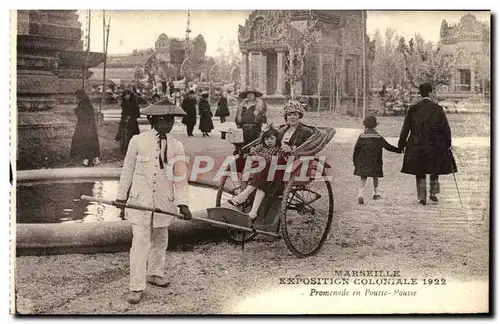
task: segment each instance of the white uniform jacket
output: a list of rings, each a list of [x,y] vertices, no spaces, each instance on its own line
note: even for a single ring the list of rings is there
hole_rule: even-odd
[[[153,129],[134,136],[131,140],[124,161],[117,194],[117,199],[128,200],[127,203],[156,208],[171,212],[178,213],[178,205],[184,205],[188,206],[189,202],[187,167],[187,161],[180,158],[185,156],[184,145],[167,133],[167,162],[164,161],[164,168],[160,169],[159,159],[160,151],[158,140],[157,131]],[[152,212],[132,209],[126,209],[125,216],[130,223],[149,227],[151,220]],[[175,217],[162,214],[154,213],[153,227],[167,227]],[[163,140],[162,151],[165,149],[165,140]]]

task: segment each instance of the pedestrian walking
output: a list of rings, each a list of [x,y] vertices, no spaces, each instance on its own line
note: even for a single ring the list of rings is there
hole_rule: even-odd
[[[75,95],[78,102],[77,106],[74,111],[77,117],[77,121],[74,134],[71,145],[70,154],[70,158],[82,161],[83,166],[89,166],[91,160],[93,165],[99,165],[100,150],[94,109],[87,94],[82,88],[76,91]]]
[[[227,97],[226,97],[224,92],[222,92],[219,99],[218,104],[218,106],[215,115],[216,116],[220,117],[220,122],[223,123],[226,121],[226,116],[227,118],[230,114],[228,106],[228,102]]]
[[[398,144],[399,148],[405,149],[403,164],[401,171],[403,173],[415,175],[418,201],[421,205],[426,205],[427,201],[427,186],[426,181],[427,175],[429,175],[430,185],[430,199],[435,202],[439,201],[436,194],[440,194],[439,175],[449,174],[457,172],[457,168],[455,160],[451,151],[451,130],[444,109],[429,98],[434,89],[430,83],[424,83],[419,86],[419,92],[422,98],[419,102],[408,109],[401,131]]]
[[[209,136],[209,134],[214,128],[212,117],[213,116],[210,105],[208,101],[209,94],[205,91],[203,91],[201,95],[201,98],[198,104],[200,119],[199,129],[203,133],[203,137],[208,136]]]
[[[186,126],[187,132],[188,137],[194,136],[193,133],[194,127],[196,123],[197,119],[196,108],[197,104],[197,100],[195,96],[195,90],[189,90],[187,97],[183,99],[181,107],[187,115],[183,117],[182,122]]]
[[[382,198],[378,190],[379,182],[379,178],[383,178],[383,148],[391,152],[402,153],[401,149],[390,144],[375,130],[378,125],[377,118],[374,116],[367,116],[363,122],[365,129],[363,133],[358,138],[353,152],[354,174],[355,175],[360,177],[360,186],[358,192],[358,204],[364,204],[364,192],[367,180],[370,176],[373,180],[373,199],[376,200]]]

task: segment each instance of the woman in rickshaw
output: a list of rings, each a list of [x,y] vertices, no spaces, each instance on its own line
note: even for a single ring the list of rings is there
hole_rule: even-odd
[[[277,160],[279,165],[286,165],[288,161],[283,158],[286,156],[293,155],[294,150],[308,140],[313,133],[313,129],[301,123],[304,113],[304,107],[299,101],[291,100],[285,106],[283,111],[286,124],[280,126],[276,133],[275,139],[279,141],[279,150],[274,152],[282,158]],[[249,216],[252,222],[257,216],[257,212],[266,193],[274,192],[275,194],[282,189],[284,171],[275,168],[265,167],[260,173],[252,174],[249,180],[248,187],[239,194],[226,202],[235,207],[241,206],[248,198],[253,191],[257,189]],[[262,144],[274,134],[271,129],[266,129],[260,138],[248,145],[256,144],[257,141]],[[268,178],[271,169],[274,173],[274,177],[270,181]],[[254,151],[249,154],[258,153]],[[271,136],[267,136],[268,132]]]

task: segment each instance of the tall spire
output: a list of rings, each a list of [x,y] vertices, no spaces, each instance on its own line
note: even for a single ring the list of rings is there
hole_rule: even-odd
[[[191,33],[190,24],[190,10],[188,10],[187,13],[187,26],[186,31],[185,48],[186,58],[189,57],[190,51],[190,43],[189,34]]]

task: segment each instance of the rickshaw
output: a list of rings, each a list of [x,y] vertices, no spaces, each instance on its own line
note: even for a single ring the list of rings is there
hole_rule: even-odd
[[[313,129],[313,135],[303,144],[293,151],[294,162],[288,164],[284,180],[273,182],[271,190],[266,195],[259,209],[257,218],[253,226],[255,230],[251,232],[227,229],[229,239],[238,244],[243,244],[251,240],[258,234],[257,230],[267,233],[274,233],[274,238],[283,238],[288,248],[295,256],[302,258],[314,255],[321,249],[329,233],[334,213],[334,199],[332,187],[330,181],[326,179],[327,171],[331,166],[316,155],[330,142],[335,133],[333,128],[318,128],[307,126]],[[218,208],[208,209],[209,218],[243,226],[249,222],[246,213],[251,209],[254,192],[238,211],[233,208],[221,208],[227,200],[241,192],[248,183],[244,181],[245,163],[251,147],[258,144],[258,139],[246,145],[233,141],[236,172],[230,175],[225,175],[221,177],[215,203]],[[308,155],[309,160],[299,158]],[[230,165],[225,169],[230,172]]]
[[[265,235],[279,239],[283,238],[288,249],[296,256],[300,258],[311,256],[319,252],[329,233],[332,224],[334,213],[334,199],[332,187],[325,171],[332,167],[317,155],[331,140],[335,133],[334,128],[319,128],[308,126],[313,130],[313,134],[307,141],[295,149],[292,154],[295,158],[287,167],[283,181],[275,181],[260,206],[257,219],[253,225],[249,227],[249,219],[247,213],[252,206],[252,194],[241,209],[229,208],[223,206],[227,199],[236,195],[248,185],[244,179],[246,159],[252,147],[258,143],[258,139],[246,145],[240,142],[232,142],[235,147],[234,155],[235,159],[236,172],[227,174],[221,177],[216,197],[215,207],[206,209],[208,217],[192,217],[191,221],[199,222],[226,229],[230,240],[242,246],[259,234]],[[80,199],[108,204],[118,207],[124,207],[166,214],[182,219],[182,215],[145,206],[100,199],[83,195]],[[225,171],[230,171],[232,167],[228,165]],[[302,160],[296,157],[310,157]]]

